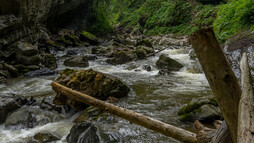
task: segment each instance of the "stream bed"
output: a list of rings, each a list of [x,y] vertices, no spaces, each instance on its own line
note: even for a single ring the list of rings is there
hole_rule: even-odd
[[[205,76],[202,72],[196,72],[195,69],[198,65],[197,61],[190,59],[189,54],[190,47],[180,47],[176,48],[169,48],[159,53],[155,56],[144,60],[134,61],[126,64],[115,66],[109,65],[105,63],[103,57],[99,57],[97,60],[89,62],[90,66],[86,69],[92,68],[92,69],[118,77],[128,84],[131,89],[128,97],[122,98],[116,101],[110,101],[114,104],[137,112],[159,120],[163,122],[177,126],[194,132],[193,125],[192,123],[184,123],[180,121],[177,116],[177,111],[192,100],[194,98],[212,95],[211,91]],[[130,123],[130,122],[111,115],[111,122],[101,122],[99,118],[96,124],[100,124],[102,129],[106,132],[113,134],[116,139],[120,142],[140,143],[157,142],[161,143],[166,142],[173,143],[178,141],[160,134]],[[69,113],[63,114],[64,119],[60,121],[29,129],[11,130],[5,128],[4,124],[0,125],[0,143],[27,143],[36,133],[45,132],[50,132],[60,137],[62,139],[56,143],[66,143],[66,137],[74,123],[72,122],[80,113]],[[56,93],[51,88],[50,83],[60,75],[58,74],[48,76],[30,77],[22,77],[8,80],[8,84],[0,85],[0,92],[5,93],[12,93],[22,95],[26,97],[34,96],[38,101],[45,97],[54,98]],[[156,62],[161,54],[166,54],[183,64],[185,66],[180,71],[165,75],[160,75],[158,70],[155,65]],[[64,53],[57,53],[58,59],[58,72],[68,67],[63,65],[63,57]],[[142,66],[150,64],[152,71],[146,71]]]

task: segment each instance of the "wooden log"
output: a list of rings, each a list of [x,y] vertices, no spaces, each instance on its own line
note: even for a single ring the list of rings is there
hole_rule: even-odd
[[[194,126],[197,130],[198,131],[197,136],[197,143],[210,143],[212,140],[216,131],[217,130],[205,127],[202,123],[200,123],[197,119],[194,124]]]
[[[220,127],[215,134],[212,140],[212,143],[233,143],[232,138],[231,138],[229,129],[225,121],[223,121]]]
[[[198,31],[192,34],[190,38],[190,41],[197,56],[204,72],[212,90],[214,95],[217,100],[223,116],[230,130],[230,133],[234,142],[237,143],[237,129],[238,107],[241,94],[241,90],[237,80],[222,50],[221,49],[219,44],[216,38],[212,28],[206,28]]]
[[[55,82],[51,83],[53,90],[76,100],[95,107],[106,112],[108,112],[119,117],[127,120],[131,122],[152,130],[173,138],[182,142],[195,143],[196,143],[196,134],[174,126],[167,124],[162,122],[129,110],[122,108],[106,102],[97,99],[80,92],[76,91],[73,90]]]
[[[238,120],[238,130],[237,143],[253,143],[254,141],[254,103],[253,86],[252,86],[250,70],[248,60],[246,53],[243,53],[241,62],[240,66],[241,70],[242,94],[239,105]]]
[[[163,51],[167,49],[167,47],[164,48],[159,50],[153,53],[147,55],[146,57],[150,57],[156,55],[158,53]]]

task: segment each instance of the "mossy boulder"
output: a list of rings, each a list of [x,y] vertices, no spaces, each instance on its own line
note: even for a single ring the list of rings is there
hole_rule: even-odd
[[[74,90],[79,91],[86,94],[101,100],[105,100],[109,97],[113,97],[118,98],[122,97],[127,96],[130,90],[129,88],[124,82],[117,78],[100,72],[95,71],[91,69],[87,70],[78,70],[80,71],[70,69],[66,69],[61,73],[60,77],[57,78],[55,82],[57,82]],[[54,103],[58,105],[66,105],[66,104],[73,108],[75,111],[79,111],[84,109],[88,107],[89,106],[85,104],[68,98],[64,95],[58,93],[54,100]]]
[[[82,44],[78,37],[75,35],[64,35],[60,37],[57,39],[58,44],[59,43],[64,44],[64,46],[70,46],[75,47],[82,46]]]
[[[79,39],[84,42],[86,42],[92,45],[98,45],[99,44],[98,40],[96,36],[86,31],[82,31],[79,36]]]
[[[138,41],[136,45],[137,46],[145,46],[153,48],[151,47],[153,47],[151,42],[147,39],[143,39],[139,41]]]
[[[81,56],[77,57],[73,57],[69,58],[68,59],[64,61],[64,65],[66,66],[73,67],[88,67],[89,65],[88,58],[85,56]]]
[[[221,117],[221,113],[216,100],[215,98],[203,97],[204,98],[199,98],[191,101],[188,105],[185,106],[181,109],[177,113],[180,118],[180,121],[187,122],[193,122],[196,120],[204,121],[206,122],[210,122],[214,120],[222,118]]]
[[[158,68],[159,69],[162,71],[170,72],[173,71],[179,71],[182,67],[183,69],[183,65],[175,60],[169,57],[165,54],[162,54],[159,58],[156,63],[156,65]]]

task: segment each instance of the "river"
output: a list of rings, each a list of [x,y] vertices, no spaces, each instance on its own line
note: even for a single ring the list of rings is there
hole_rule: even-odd
[[[117,101],[110,101],[114,104],[137,112],[159,120],[163,122],[168,123],[187,130],[194,131],[192,123],[184,123],[178,120],[177,111],[193,99],[198,97],[212,95],[207,81],[203,73],[195,72],[194,68],[198,65],[197,61],[190,59],[189,54],[190,47],[178,47],[176,48],[169,48],[156,55],[145,60],[134,61],[123,65],[114,66],[106,64],[103,57],[99,58],[94,61],[90,61],[90,65],[89,68],[118,77],[124,81],[130,86],[131,90],[128,97],[123,98]],[[97,124],[100,124],[103,130],[110,133],[112,132],[119,142],[143,143],[154,142],[168,142],[173,143],[178,141],[160,134],[130,123],[129,122],[111,115],[111,122],[103,122],[97,121]],[[63,115],[65,117],[62,121],[47,124],[30,129],[12,130],[5,129],[4,124],[0,125],[0,143],[17,143],[29,141],[36,133],[43,132],[50,132],[62,138],[57,143],[66,143],[66,137],[74,123],[72,122],[80,113],[68,113]],[[0,85],[0,92],[5,93],[13,93],[22,95],[27,97],[34,96],[38,101],[45,97],[54,98],[55,93],[51,88],[50,83],[60,75],[56,74],[55,75],[35,77],[22,77],[8,80],[8,84],[4,85]],[[167,54],[172,58],[186,66],[179,71],[168,75],[158,75],[159,70],[155,68],[155,63],[162,53]],[[58,52],[58,72],[66,68],[63,64],[64,52]],[[152,71],[148,72],[141,67],[144,65],[149,65],[152,67]],[[127,67],[135,67],[132,69]]]

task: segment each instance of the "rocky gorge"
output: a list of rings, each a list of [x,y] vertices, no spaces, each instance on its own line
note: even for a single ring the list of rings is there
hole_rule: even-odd
[[[145,36],[141,34],[125,33],[115,33],[106,36],[98,37],[86,31],[87,18],[90,0],[67,0],[44,1],[12,0],[0,2],[0,75],[1,82],[0,89],[1,93],[0,98],[0,142],[27,142],[31,143],[52,142],[76,142],[81,143],[92,142],[177,142],[176,140],[156,134],[109,114],[55,92],[51,90],[50,82],[55,81],[75,90],[79,91],[94,97],[141,113],[150,116],[167,123],[173,124],[194,132],[192,121],[198,120],[209,123],[215,119],[221,119],[221,114],[216,101],[213,97],[211,91],[196,57],[186,36],[161,35],[157,36]],[[246,32],[234,37],[228,41],[222,46],[238,78],[240,78],[239,63],[242,53],[247,51],[253,73],[254,66],[253,57],[254,33]]]

